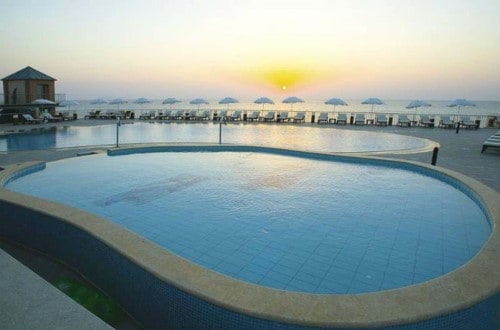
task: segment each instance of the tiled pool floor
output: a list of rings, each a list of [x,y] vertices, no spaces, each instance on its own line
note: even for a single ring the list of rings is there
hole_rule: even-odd
[[[142,154],[111,157],[100,155],[49,163],[47,169],[12,181],[7,188],[71,205],[105,217],[161,245],[180,256],[220,273],[249,282],[274,288],[301,292],[351,294],[391,289],[418,283],[437,277],[461,266],[478,252],[490,233],[488,221],[477,204],[459,190],[439,180],[410,171],[386,167],[332,162],[257,153],[207,153],[176,153]]]

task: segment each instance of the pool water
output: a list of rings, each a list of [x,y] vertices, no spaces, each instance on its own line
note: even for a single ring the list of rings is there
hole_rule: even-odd
[[[297,125],[259,124],[249,124],[239,123],[222,126],[222,142],[227,143],[269,146],[331,152],[355,152],[401,150],[413,149],[426,147],[427,143],[424,139],[385,133],[337,129],[330,127],[314,127]],[[54,148],[62,148],[95,145],[116,145],[116,125],[103,125],[87,127],[54,127],[47,129],[34,129],[22,134],[11,134],[0,136],[0,151],[39,150]],[[123,124],[119,129],[119,143],[185,142],[219,143],[219,125],[211,123],[143,123]]]
[[[48,163],[45,170],[33,173],[9,182],[6,188],[73,206],[106,218],[157,243],[173,253],[219,273],[259,285],[291,291],[325,294],[357,294],[404,287],[436,278],[461,266],[478,253],[491,231],[488,220],[478,205],[460,190],[440,180],[408,170],[367,164],[326,161],[282,155],[251,152],[170,152],[116,156],[96,155]]]

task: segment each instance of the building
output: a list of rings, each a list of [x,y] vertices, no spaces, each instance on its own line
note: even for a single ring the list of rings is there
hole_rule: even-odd
[[[29,104],[38,99],[43,99],[56,102],[55,87],[55,79],[29,66],[2,79],[3,83],[4,97],[4,105],[24,105]]]

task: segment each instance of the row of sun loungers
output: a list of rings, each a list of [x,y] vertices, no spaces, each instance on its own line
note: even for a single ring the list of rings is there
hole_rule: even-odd
[[[259,111],[247,112],[246,117],[242,110],[237,110],[230,113],[226,110],[213,113],[213,120],[218,121],[222,120],[229,121],[241,121],[246,119],[246,121],[275,122],[285,122],[300,123],[305,122],[306,116],[306,112],[298,112],[293,116],[289,116],[289,112],[281,112],[269,111],[264,115]],[[420,115],[419,121],[413,115],[411,119],[408,115],[401,114],[397,116],[397,125],[403,127],[409,127],[414,126],[427,127],[454,128],[459,123],[461,127],[468,128],[479,128],[478,123],[471,118],[458,122],[454,121],[452,117],[443,117],[437,124],[434,118],[428,115]],[[338,113],[336,117],[330,117],[330,113],[326,112],[321,112],[317,119],[317,124],[333,124],[344,125],[350,123],[356,125],[363,125],[372,124],[380,126],[389,126],[389,117],[385,114],[376,114],[368,117],[362,113],[357,113],[351,118],[345,113]],[[183,110],[174,110],[160,111],[152,110],[140,115],[138,119],[143,120],[170,120],[203,121],[210,120],[210,110],[205,110],[202,111],[194,110],[187,112]],[[131,111],[106,112],[94,111],[85,116],[85,119],[115,119],[119,118],[123,119],[134,118]]]
[[[58,116],[53,116],[51,113],[45,112],[43,113],[42,113],[40,118],[35,118],[30,114],[20,114],[16,123],[27,124],[40,124],[46,122],[56,122],[76,119],[72,116],[70,116],[68,112],[64,112],[59,114]]]
[[[488,148],[500,148],[500,131],[497,131],[497,132],[488,138],[483,144],[481,152],[482,153]]]

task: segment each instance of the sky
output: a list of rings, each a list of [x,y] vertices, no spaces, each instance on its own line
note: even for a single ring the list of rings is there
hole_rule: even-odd
[[[29,65],[57,79],[55,92],[65,94],[67,99],[124,98],[192,98],[196,97],[219,98],[229,96],[240,98],[295,96],[317,99],[336,97],[349,99],[364,98],[445,100],[459,98],[478,100],[500,100],[500,1],[496,0],[418,0],[310,0],[306,1],[284,0],[160,0],[156,1],[76,0],[0,0],[0,78],[4,77]]]

